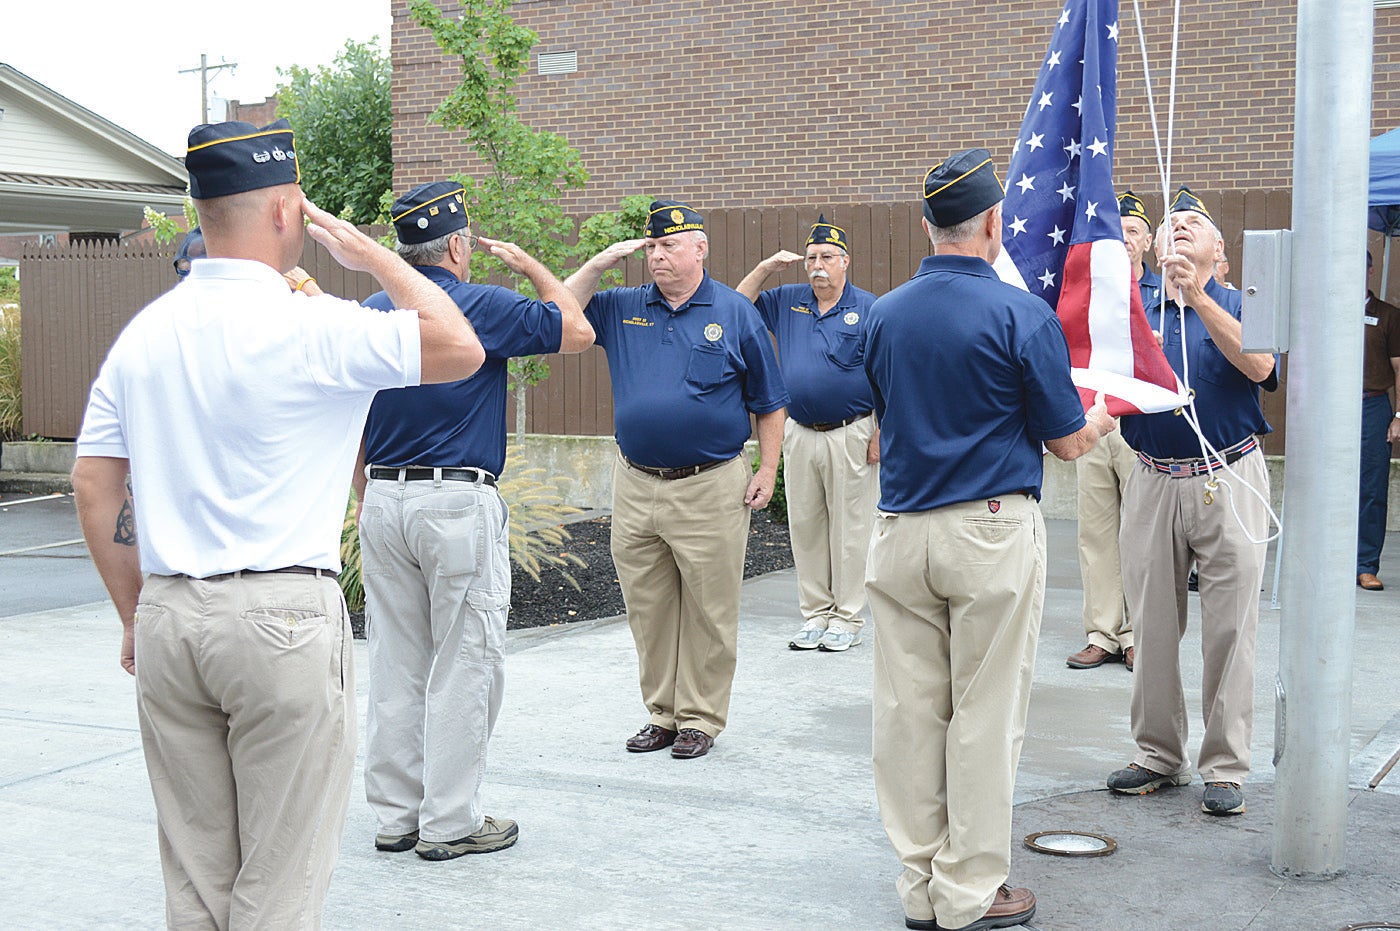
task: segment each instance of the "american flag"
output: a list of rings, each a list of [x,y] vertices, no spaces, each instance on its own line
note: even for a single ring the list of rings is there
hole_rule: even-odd
[[[1116,72],[1119,35],[1118,0],[1067,0],[1057,19],[1015,146],[1006,178],[1007,195],[1003,204],[1003,249],[996,268],[1002,278],[1044,298],[1057,312],[1068,340],[1074,381],[1088,406],[1097,391],[1105,392],[1110,414],[1152,413],[1179,408],[1187,399],[1147,322],[1124,244],[1112,176],[1116,113]]]

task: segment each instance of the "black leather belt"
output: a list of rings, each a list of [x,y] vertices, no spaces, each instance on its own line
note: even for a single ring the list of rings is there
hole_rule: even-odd
[[[846,426],[872,416],[873,411],[867,411],[838,422],[806,424],[798,421],[799,425],[818,432],[826,432]]]
[[[497,483],[496,477],[487,471],[471,467],[465,468],[406,467],[402,468],[375,466],[370,466],[368,474],[370,479],[396,481],[433,481],[440,477],[443,480],[477,482],[494,487]]]
[[[690,466],[672,468],[651,467],[638,464],[628,459],[624,455],[623,460],[629,467],[665,480],[674,480],[693,476],[726,464],[734,459],[714,461]]]
[[[291,566],[272,570],[241,570],[208,576],[201,578],[184,574],[179,574],[174,577],[194,579],[198,581],[219,581],[251,575],[274,574],[286,574],[309,575],[336,580],[339,573],[332,570],[303,566]]]

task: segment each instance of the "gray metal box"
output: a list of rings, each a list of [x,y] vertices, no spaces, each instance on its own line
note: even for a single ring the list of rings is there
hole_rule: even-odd
[[[1242,349],[1246,352],[1286,352],[1289,347],[1289,311],[1291,302],[1292,230],[1244,231],[1242,283]]]

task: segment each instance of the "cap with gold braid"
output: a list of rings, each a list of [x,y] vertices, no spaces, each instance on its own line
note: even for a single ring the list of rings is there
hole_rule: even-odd
[[[930,222],[939,227],[953,226],[978,214],[1004,199],[1005,191],[996,174],[989,151],[985,149],[971,149],[956,154],[930,169],[924,181],[923,213]]]
[[[1152,222],[1147,213],[1146,208],[1142,200],[1130,190],[1125,190],[1117,199],[1121,218],[1135,217],[1141,220],[1151,229]]]
[[[1172,200],[1170,207],[1170,213],[1189,211],[1199,212],[1214,223],[1213,218],[1200,199],[1186,186],[1182,186]]]
[[[293,145],[293,133],[287,119],[280,119],[260,129],[250,123],[235,121],[195,126],[190,132],[185,163],[189,172],[191,196],[195,199],[210,199],[279,185],[299,183],[300,174]]]
[[[469,225],[468,213],[464,200],[464,189],[461,184],[450,181],[438,181],[417,186],[395,201],[391,209],[391,217],[399,242],[408,245],[430,242]]]
[[[699,213],[689,206],[673,200],[657,200],[652,202],[647,220],[642,235],[649,238],[660,238],[691,230],[704,231],[703,217]]]
[[[849,252],[845,230],[828,223],[825,219],[824,215],[820,215],[818,221],[813,225],[805,246],[810,246],[814,244],[827,244],[835,246],[845,251]]]

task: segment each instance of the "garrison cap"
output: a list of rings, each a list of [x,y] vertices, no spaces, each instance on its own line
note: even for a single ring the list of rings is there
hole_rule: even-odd
[[[439,181],[416,186],[392,204],[391,217],[399,242],[406,245],[419,244],[432,241],[468,226],[469,222],[462,184],[450,181]]]
[[[703,217],[691,207],[677,201],[669,200],[657,200],[652,202],[642,233],[644,237],[660,238],[691,230],[704,231]]]
[[[982,212],[1004,199],[1005,191],[996,174],[989,151],[985,149],[970,149],[956,154],[930,169],[924,180],[923,199],[923,214],[933,225],[944,228],[956,225]]]
[[[818,220],[813,226],[804,247],[816,244],[831,244],[849,253],[846,234],[844,230],[826,221],[824,215],[820,215]]]
[[[1143,221],[1150,230],[1153,224],[1141,199],[1129,189],[1124,191],[1117,199],[1121,218],[1135,217]]]
[[[299,183],[300,173],[293,145],[293,132],[287,119],[280,119],[260,129],[247,122],[233,121],[195,126],[189,133],[185,163],[189,173],[191,198],[210,199],[279,185]]]
[[[1182,186],[1171,201],[1169,213],[1189,211],[1197,212],[1203,215],[1214,224],[1215,221],[1201,200],[1186,186]]]

